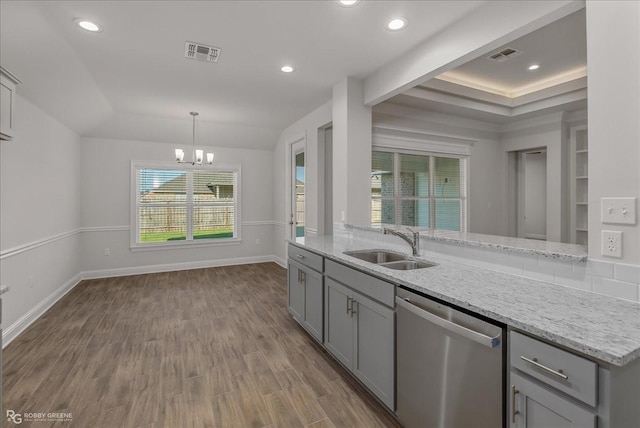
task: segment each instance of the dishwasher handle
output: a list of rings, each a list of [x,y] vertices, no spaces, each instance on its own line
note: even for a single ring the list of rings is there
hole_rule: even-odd
[[[485,346],[489,348],[493,348],[500,345],[501,333],[494,337],[488,336],[484,334],[460,325],[442,318],[423,309],[400,297],[396,296],[395,301],[398,306],[411,312],[421,318],[439,326],[440,327]]]

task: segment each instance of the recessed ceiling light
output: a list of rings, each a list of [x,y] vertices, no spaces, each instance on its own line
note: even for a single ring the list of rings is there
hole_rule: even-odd
[[[101,32],[104,30],[103,29],[100,25],[88,20],[80,18],[77,18],[72,21],[75,23],[83,29],[90,32]]]
[[[401,17],[399,18],[395,18],[389,21],[387,24],[386,28],[389,30],[393,31],[397,31],[406,28],[406,27],[408,23],[406,19]]]
[[[352,7],[357,5],[360,1],[361,0],[339,0],[338,3],[340,6],[347,7]]]
[[[289,65],[285,65],[281,67],[281,71],[285,73],[292,73],[294,71],[294,67],[293,67]]]
[[[541,66],[538,64],[533,64],[528,67],[529,72],[530,71],[533,71],[538,69]]]

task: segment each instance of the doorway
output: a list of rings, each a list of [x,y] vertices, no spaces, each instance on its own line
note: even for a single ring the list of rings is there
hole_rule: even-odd
[[[305,154],[305,141],[304,139],[291,145],[291,169],[292,173],[291,178],[291,199],[292,203],[290,220],[291,232],[291,236],[295,238],[301,238],[305,236]]]
[[[534,149],[525,151],[518,152],[518,211],[520,214],[518,217],[518,237],[541,240],[546,240],[547,230],[547,153],[546,149]]]

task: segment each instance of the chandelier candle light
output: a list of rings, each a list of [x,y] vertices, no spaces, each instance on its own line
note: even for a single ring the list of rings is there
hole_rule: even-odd
[[[175,149],[175,155],[177,163],[189,163],[193,165],[200,165],[203,163],[203,159],[204,151],[200,149],[196,150],[195,147],[195,119],[199,112],[190,112],[193,118],[193,135],[192,142],[193,146],[192,159],[191,161],[184,161],[184,149]],[[214,157],[214,153],[207,153],[207,164],[212,164]]]

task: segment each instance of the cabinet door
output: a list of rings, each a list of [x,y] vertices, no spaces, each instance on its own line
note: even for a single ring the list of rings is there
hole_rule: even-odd
[[[305,290],[304,285],[301,280],[301,272],[300,265],[289,261],[288,266],[288,305],[289,311],[298,322],[303,323],[304,321],[305,297]]]
[[[512,372],[511,377],[512,388],[509,392],[512,396],[515,409],[511,409],[511,428],[596,428],[596,415],[541,385]]]
[[[322,343],[323,337],[323,279],[322,275],[306,267],[303,271],[303,280],[305,292],[304,325],[309,333]]]
[[[325,346],[330,353],[344,365],[348,368],[352,367],[354,351],[354,344],[353,340],[354,332],[354,319],[351,314],[349,304],[354,292],[327,277],[325,283]]]
[[[394,346],[395,314],[393,310],[362,295],[356,293],[354,307],[354,316],[357,320],[354,340],[356,345],[353,372],[379,399],[391,409],[394,410]]]

